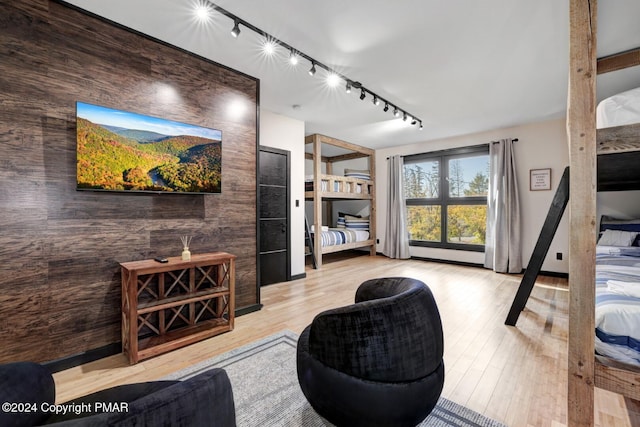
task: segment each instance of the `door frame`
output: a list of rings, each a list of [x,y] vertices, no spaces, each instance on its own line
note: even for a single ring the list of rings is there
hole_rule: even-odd
[[[286,182],[286,240],[287,244],[286,259],[286,281],[291,281],[291,191],[291,151],[260,145],[259,146],[257,159],[258,163],[256,198],[257,198],[256,211],[257,259],[257,286],[259,291],[261,284],[261,262],[260,249],[261,245],[260,236],[260,210],[261,206],[260,189],[260,153],[262,151],[286,156],[287,173]]]

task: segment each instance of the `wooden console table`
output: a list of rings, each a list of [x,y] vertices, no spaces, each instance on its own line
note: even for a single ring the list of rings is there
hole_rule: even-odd
[[[191,261],[184,261],[179,257],[169,257],[167,263],[160,263],[154,260],[144,260],[121,263],[122,283],[122,347],[131,364],[150,357],[232,330],[234,326],[235,296],[235,255],[222,252],[191,255]]]

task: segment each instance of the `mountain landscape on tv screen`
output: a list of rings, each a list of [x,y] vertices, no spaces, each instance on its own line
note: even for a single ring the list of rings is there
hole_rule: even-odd
[[[155,132],[94,123],[82,117],[77,117],[77,188],[82,189],[150,191],[166,192],[219,193],[221,189],[221,140],[189,135],[166,135]]]

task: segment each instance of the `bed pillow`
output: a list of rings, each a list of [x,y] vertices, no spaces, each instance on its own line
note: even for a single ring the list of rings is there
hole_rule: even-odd
[[[369,231],[369,216],[363,217],[358,217],[349,215],[345,215],[345,222],[346,228],[363,230],[365,231]]]
[[[616,230],[606,229],[602,234],[598,242],[598,245],[603,246],[618,246],[627,247],[632,245],[639,233],[634,231],[630,231]]]
[[[637,239],[633,242],[633,246],[640,246],[640,219],[621,219],[605,215],[601,217],[600,227],[600,231],[608,230],[613,230],[634,231],[639,233]]]

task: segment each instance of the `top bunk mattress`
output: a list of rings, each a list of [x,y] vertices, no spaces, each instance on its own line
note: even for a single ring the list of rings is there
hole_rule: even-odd
[[[640,123],[640,88],[636,88],[612,96],[601,101],[596,108],[596,125],[597,129]]]

